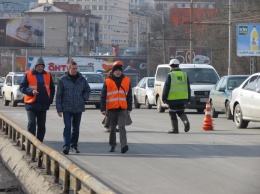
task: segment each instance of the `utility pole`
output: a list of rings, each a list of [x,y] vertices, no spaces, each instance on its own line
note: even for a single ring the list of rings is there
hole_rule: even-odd
[[[190,63],[193,63],[193,1],[191,0],[190,7]]]
[[[229,6],[228,4],[229,8],[229,44],[228,59],[228,75],[232,75],[232,70],[231,66],[232,60],[232,15],[231,8],[232,0],[229,0]]]
[[[165,37],[165,25],[164,12],[166,11],[163,11],[162,15],[163,29],[163,56],[164,64],[166,64],[166,52]]]

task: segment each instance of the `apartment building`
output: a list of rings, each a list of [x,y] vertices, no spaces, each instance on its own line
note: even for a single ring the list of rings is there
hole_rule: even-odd
[[[21,13],[28,10],[35,4],[37,4],[38,0],[0,0],[0,13],[12,14],[13,13]]]
[[[98,43],[98,39],[99,25],[100,18],[93,16],[90,12],[85,12],[79,11],[80,7],[76,5],[73,8],[65,4],[61,5],[64,9],[58,7],[50,4],[43,4],[43,5],[25,12],[24,11],[24,15],[28,17],[41,18],[45,18],[45,49],[41,50],[28,50],[28,55],[41,55],[70,56],[84,56],[89,55],[92,49],[96,47]]]

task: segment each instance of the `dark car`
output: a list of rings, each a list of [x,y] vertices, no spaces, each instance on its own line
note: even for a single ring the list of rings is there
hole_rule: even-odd
[[[211,110],[211,114],[213,118],[217,118],[219,113],[225,113],[228,120],[232,119],[232,116],[229,105],[230,101],[230,98],[232,90],[240,86],[243,81],[250,76],[248,75],[229,75],[221,77],[221,78],[216,84],[210,92],[209,101],[210,99]]]

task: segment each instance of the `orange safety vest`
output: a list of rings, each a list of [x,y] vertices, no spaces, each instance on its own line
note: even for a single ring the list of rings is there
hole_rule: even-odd
[[[126,97],[129,90],[130,80],[128,77],[124,77],[121,84],[119,90],[115,82],[111,79],[110,78],[106,79],[107,90],[106,105],[106,109],[116,109],[118,108],[127,109],[127,102]]]
[[[36,75],[33,75],[31,70],[28,70],[27,73],[27,78],[29,85],[29,87],[33,90],[37,90],[37,82]],[[47,93],[49,98],[50,98],[50,78],[51,76],[49,72],[47,72],[43,74],[44,82]],[[26,95],[24,97],[24,102],[27,103],[32,103],[36,100],[36,96],[32,96]]]

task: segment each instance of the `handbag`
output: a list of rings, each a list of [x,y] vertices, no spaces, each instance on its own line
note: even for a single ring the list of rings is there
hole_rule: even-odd
[[[129,113],[127,113],[126,116],[126,123],[124,124],[128,125],[131,125],[132,124],[132,120]]]

